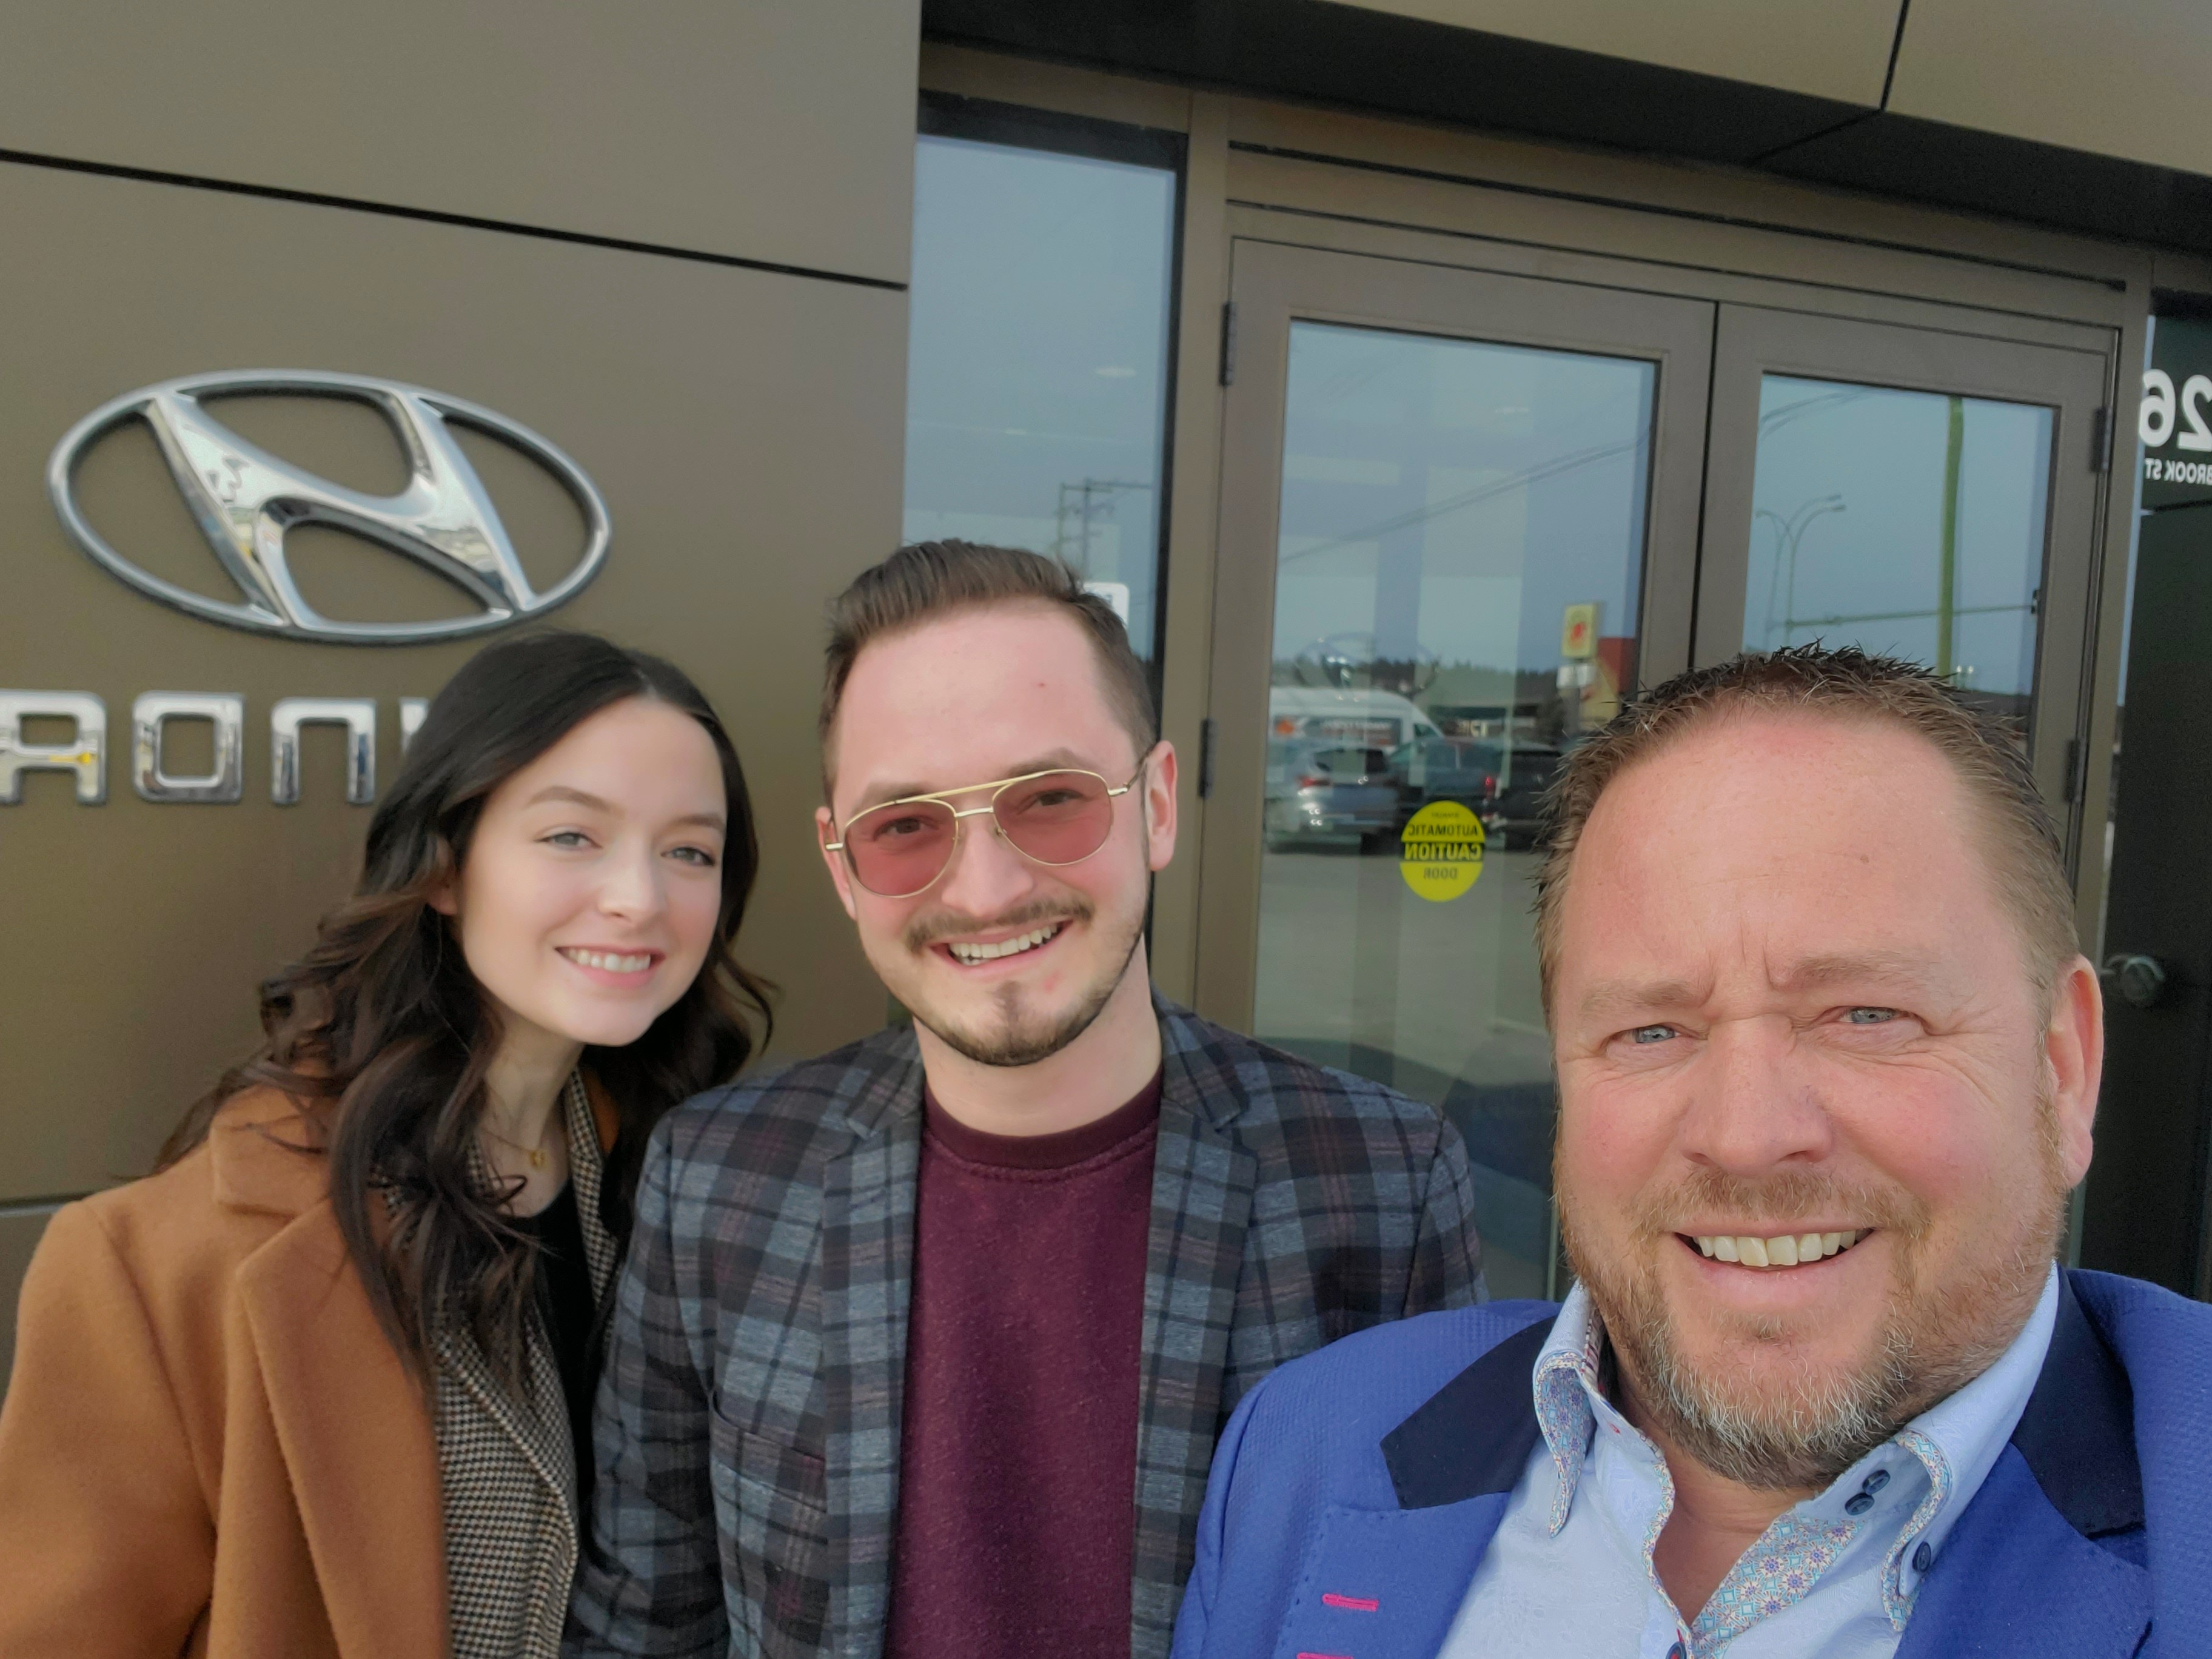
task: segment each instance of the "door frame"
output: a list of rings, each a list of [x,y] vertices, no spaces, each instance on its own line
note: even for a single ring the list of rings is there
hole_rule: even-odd
[[[1293,322],[1308,321],[1650,362],[1658,371],[1638,596],[1638,678],[1661,679],[1689,665],[1714,308],[1711,303],[1589,283],[1239,238],[1231,244],[1230,283],[1236,334],[1234,364],[1224,395],[1214,587],[1238,602],[1215,607],[1211,667],[1212,778],[1200,853],[1194,1004],[1206,1016],[1242,1029],[1251,1022],[1258,950],[1267,690],[1270,680],[1289,344]]]

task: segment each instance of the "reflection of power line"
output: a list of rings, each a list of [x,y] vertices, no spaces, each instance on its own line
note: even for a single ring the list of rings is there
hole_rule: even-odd
[[[1062,483],[1059,488],[1054,556],[1073,563],[1082,574],[1089,576],[1092,526],[1097,520],[1114,518],[1116,492],[1152,489],[1149,483],[1085,477],[1079,483]],[[1074,558],[1070,557],[1071,544],[1075,550]]]
[[[1364,391],[1389,365],[1382,356],[1370,356],[1339,368],[1334,374],[1313,390],[1309,401],[1317,404],[1329,404],[1345,401],[1356,393]]]
[[[1283,564],[1356,545],[1465,509],[1495,497],[1522,489],[1533,483],[1642,448],[1645,439],[1641,435],[1625,442],[1572,452],[1490,482],[1457,495],[1281,556]]]
[[[1547,479],[1643,448],[1646,439],[1642,434],[1625,442],[1590,447],[1552,459],[1423,508],[1407,513],[1282,556],[1281,562],[1286,563],[1358,544],[1449,514]],[[1763,437],[1814,411],[1869,397],[1881,388],[1851,387],[1802,399],[1761,416],[1759,432]]]
[[[1785,627],[1791,629],[1852,624],[1881,622],[1938,618],[1947,615],[1955,617],[2033,611],[2033,604],[2025,602],[2014,604],[1912,610],[1879,613],[1821,616],[1785,619]]]
[[[1823,409],[1832,408],[1870,396],[1883,388],[1864,387],[1849,387],[1807,398],[1762,414],[1759,422],[1759,432],[1761,437],[1768,436],[1804,416]]]

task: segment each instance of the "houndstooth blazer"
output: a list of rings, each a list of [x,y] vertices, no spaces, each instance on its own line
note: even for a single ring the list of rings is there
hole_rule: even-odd
[[[453,1659],[556,1659],[577,1556],[577,1486],[574,1456],[560,1377],[540,1324],[533,1321],[527,1357],[528,1400],[517,1400],[466,1332],[449,1329],[438,1334],[434,1419],[441,1480]],[[572,1077],[562,1098],[570,1174],[595,1297],[603,1302],[617,1261],[617,1247],[599,1218],[603,1161],[593,1115],[580,1075]],[[479,1151],[474,1173],[486,1191],[495,1184]]]
[[[924,1077],[913,1034],[892,1030],[818,1059],[696,1097],[660,1125],[649,1147],[596,1412],[598,1493],[570,1619],[569,1655],[880,1658],[896,1517]],[[1358,1328],[1482,1297],[1467,1153],[1433,1109],[1366,1080],[1308,1064],[1158,1001],[1165,1066],[1145,1286],[1131,1638],[1132,1659],[1166,1655],[1218,1430],[1243,1394],[1274,1367]]]

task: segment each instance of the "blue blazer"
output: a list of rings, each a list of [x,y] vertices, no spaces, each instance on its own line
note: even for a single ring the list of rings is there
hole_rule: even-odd
[[[1532,1399],[1532,1367],[1556,1311],[1548,1303],[1514,1302],[1429,1315],[1359,1333],[1275,1371],[1244,1399],[1218,1443],[1173,1659],[1434,1659],[1540,1436]],[[1899,1659],[2112,1659],[2212,1656],[2212,1309],[2140,1281],[2094,1273],[2066,1272],[2049,1357],[2018,1427],[1923,1584]]]

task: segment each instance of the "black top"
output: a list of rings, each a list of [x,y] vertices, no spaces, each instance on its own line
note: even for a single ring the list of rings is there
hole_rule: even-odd
[[[587,1513],[592,1481],[592,1417],[597,1370],[593,1340],[596,1305],[573,1183],[565,1183],[552,1201],[535,1215],[513,1218],[513,1225],[538,1244],[537,1300],[561,1378],[574,1451],[580,1511]]]

